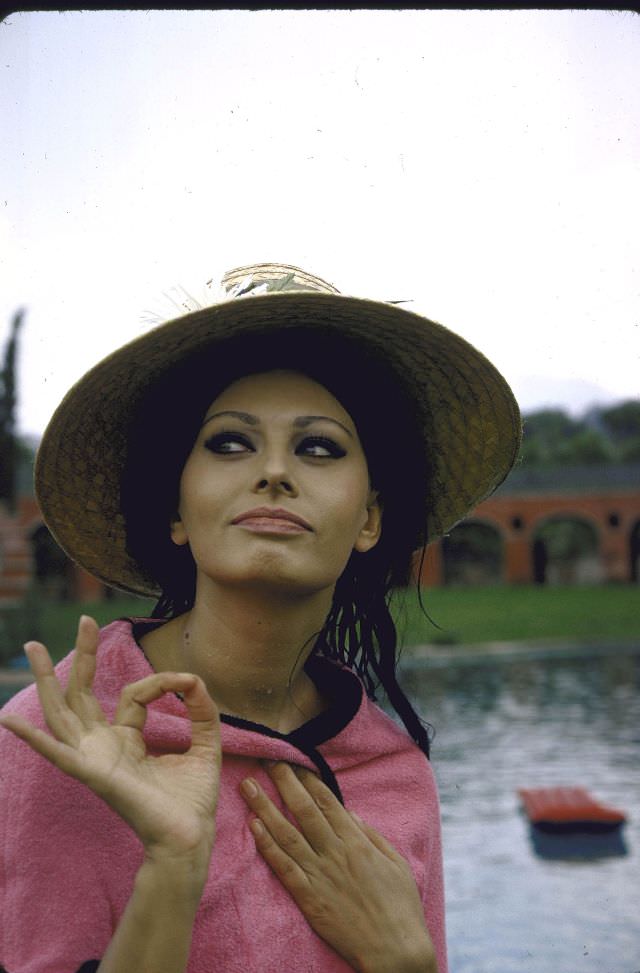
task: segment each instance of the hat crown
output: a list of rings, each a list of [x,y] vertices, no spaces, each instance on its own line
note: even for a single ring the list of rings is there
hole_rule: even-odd
[[[233,296],[242,296],[252,293],[259,287],[262,293],[290,291],[309,291],[332,294],[340,294],[336,287],[323,279],[291,264],[260,263],[253,265],[247,265],[230,270],[224,274],[221,282],[223,290],[227,293],[234,291]]]

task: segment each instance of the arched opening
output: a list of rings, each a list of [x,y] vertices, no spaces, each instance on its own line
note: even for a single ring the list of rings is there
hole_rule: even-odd
[[[535,584],[544,584],[546,580],[548,556],[545,541],[541,536],[534,539],[533,548],[533,576]]]
[[[32,547],[34,570],[34,579],[38,587],[39,594],[53,600],[69,600],[73,595],[74,579],[72,563],[56,542],[45,525],[41,524],[32,531],[30,539]]]
[[[500,582],[503,576],[503,539],[499,529],[485,522],[469,520],[455,527],[442,541],[443,580],[445,584],[494,584]]]
[[[631,581],[637,583],[640,579],[640,520],[635,523],[630,534],[630,577]]]
[[[605,578],[599,554],[599,540],[596,528],[591,522],[578,516],[565,516],[551,517],[539,526],[534,533],[532,553],[534,581],[539,584],[554,584],[563,585],[599,583]]]

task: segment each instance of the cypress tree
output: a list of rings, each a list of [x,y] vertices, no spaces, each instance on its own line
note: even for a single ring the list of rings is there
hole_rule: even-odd
[[[18,447],[15,431],[15,409],[17,400],[16,381],[16,366],[18,342],[18,334],[24,318],[24,312],[21,308],[13,315],[9,337],[6,343],[0,376],[0,501],[4,501],[10,511],[14,510],[16,498],[16,471],[18,459]]]

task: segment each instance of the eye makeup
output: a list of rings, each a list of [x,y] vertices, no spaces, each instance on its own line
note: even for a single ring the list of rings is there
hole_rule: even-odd
[[[322,436],[306,436],[297,446],[295,451],[297,455],[304,455],[309,457],[322,459],[327,458],[332,458],[337,459],[346,456],[346,451],[336,441],[328,437]]]
[[[233,431],[222,431],[209,436],[204,443],[205,448],[214,453],[224,455],[242,454],[248,451],[254,452],[255,448],[248,437],[241,433]]]
[[[344,436],[353,437],[349,429],[341,423],[328,416],[297,416],[292,421],[293,432],[292,441],[292,449],[296,456],[312,459],[338,459],[347,455],[348,449],[338,441]],[[262,421],[254,415],[234,410],[228,410],[208,417],[203,426],[213,421],[229,417],[253,429],[245,431],[237,428],[227,428],[208,435],[204,441],[204,448],[215,454],[225,456],[242,455],[257,450],[253,428],[257,427],[257,434]],[[316,433],[308,429],[317,423],[321,426],[328,423],[340,432],[337,438],[320,430]]]

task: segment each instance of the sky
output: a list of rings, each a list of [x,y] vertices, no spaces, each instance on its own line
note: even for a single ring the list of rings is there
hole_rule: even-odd
[[[218,10],[180,11],[27,12],[11,14],[0,25],[0,348],[17,307],[27,309],[20,342],[18,428],[23,435],[39,435],[67,389],[101,358],[149,328],[143,313],[172,285],[195,289],[234,266],[274,260],[299,265],[357,296],[412,302],[406,306],[456,331],[485,353],[502,370],[525,411],[553,405],[579,414],[591,405],[606,405],[640,395],[640,178],[640,17],[626,11]]]

